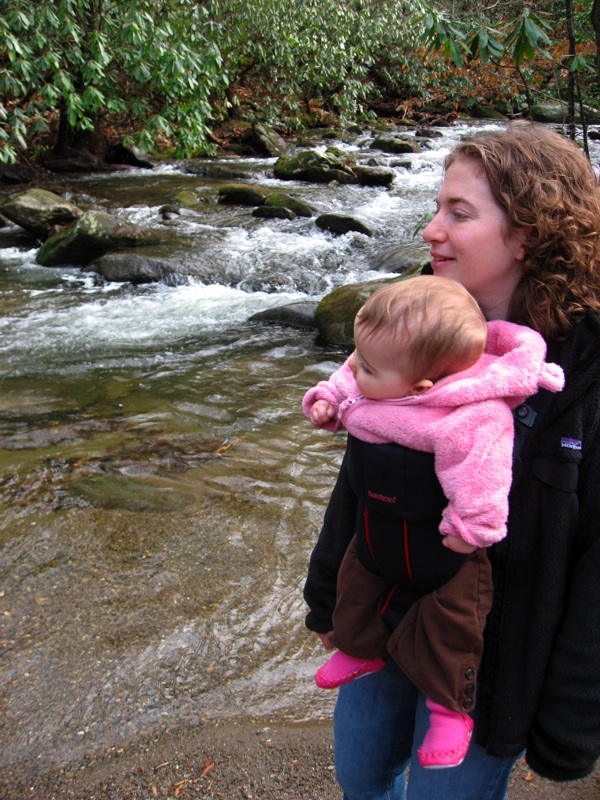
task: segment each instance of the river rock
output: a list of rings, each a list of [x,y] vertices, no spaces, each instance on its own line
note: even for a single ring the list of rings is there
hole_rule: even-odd
[[[227,204],[257,206],[263,205],[267,196],[272,193],[271,189],[263,187],[247,184],[227,184],[219,188],[218,195],[218,203]]]
[[[430,248],[418,237],[408,238],[392,243],[386,242],[380,247],[372,251],[368,259],[368,265],[371,270],[389,273],[395,273],[403,275],[412,274],[420,270],[424,265],[430,261]]]
[[[373,232],[367,225],[355,217],[351,216],[334,213],[327,213],[319,216],[316,220],[316,224],[320,229],[327,230],[337,235],[341,235],[353,231],[364,234],[368,236],[372,236]]]
[[[285,325],[290,327],[315,328],[315,311],[318,304],[315,302],[305,301],[307,302],[292,303],[263,310],[252,315],[248,320],[258,322],[265,322]]]
[[[91,262],[85,269],[99,274],[108,281],[115,282],[129,282],[133,284],[141,284],[159,282],[171,285],[177,285],[182,279],[172,264],[166,260],[138,254],[126,253],[109,253]]]
[[[393,182],[395,178],[395,174],[393,170],[389,170],[384,168],[373,166],[367,166],[355,165],[353,170],[357,177],[360,184],[366,186],[390,186]]]
[[[258,154],[275,157],[289,154],[291,149],[283,138],[272,128],[262,123],[258,123],[253,127],[249,137],[248,142]]]
[[[381,286],[394,281],[383,279],[378,281],[372,281],[338,287],[322,299],[315,310],[315,323],[320,336],[326,344],[352,348],[354,339],[354,320],[358,311],[374,291]]]
[[[11,195],[0,207],[2,214],[14,223],[40,237],[45,238],[53,227],[57,225],[68,225],[81,217],[84,212],[75,205],[54,193],[43,189],[34,188]]]
[[[531,110],[531,117],[533,121],[540,122],[560,124],[565,123],[568,118],[568,103],[558,100],[553,101],[539,102],[532,105]],[[584,109],[587,124],[596,124],[600,123],[600,110],[587,106]],[[575,121],[581,123],[581,116],[578,107],[575,110]]]
[[[264,205],[268,207],[280,207],[291,210],[297,216],[309,218],[313,216],[313,211],[308,204],[287,194],[279,192],[276,192],[269,195],[265,200]]]
[[[184,189],[177,193],[174,198],[174,203],[179,206],[190,208],[198,205],[204,201],[191,189]]]
[[[111,250],[147,245],[163,241],[167,238],[164,233],[146,229],[132,223],[119,221],[105,212],[95,211],[87,211],[75,222],[47,239],[38,252],[36,262],[44,266],[58,266],[66,264],[77,265],[87,264]]]
[[[344,184],[349,183],[358,183],[358,179],[352,169],[352,164],[348,160],[348,155],[343,156],[335,152],[333,148],[329,148],[324,154],[313,150],[303,150],[290,157],[283,156],[278,159],[274,166],[274,175],[281,180],[294,180],[318,183],[328,183],[334,181]]]
[[[418,142],[414,139],[407,136],[399,135],[383,135],[375,138],[371,145],[371,149],[378,149],[384,152],[395,154],[412,153],[418,153],[422,152],[422,148]]]
[[[297,215],[290,209],[281,206],[268,206],[264,205],[258,207],[253,210],[252,215],[258,218],[282,219],[295,220]]]
[[[184,172],[205,177],[223,180],[246,180],[251,177],[251,173],[233,164],[215,164],[208,161],[189,162],[183,168]]]
[[[174,204],[165,204],[158,209],[158,213],[163,220],[168,221],[181,217],[194,218],[200,218],[201,214],[193,208],[184,205]],[[199,201],[196,205],[200,205]]]

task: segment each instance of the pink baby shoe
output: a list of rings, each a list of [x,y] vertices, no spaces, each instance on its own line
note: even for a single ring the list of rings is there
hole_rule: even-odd
[[[360,659],[345,654],[340,651],[336,652],[315,674],[315,682],[320,688],[327,689],[337,688],[358,678],[381,669],[386,666],[386,660],[381,658],[371,659]]]
[[[426,704],[430,711],[430,726],[426,734],[422,745],[417,752],[421,766],[425,768],[436,769],[458,766],[464,759],[468,750],[474,725],[473,721],[470,716],[464,713],[453,712],[427,698]]]

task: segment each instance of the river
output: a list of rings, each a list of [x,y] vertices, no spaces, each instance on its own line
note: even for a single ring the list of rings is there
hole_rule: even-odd
[[[273,159],[242,159],[253,183],[274,186],[308,201],[318,213],[333,211],[355,215],[375,229],[374,238],[352,233],[338,238],[316,228],[313,219],[257,220],[247,209],[208,203],[202,217],[175,219],[181,260],[201,259],[211,279],[176,286],[112,284],[78,268],[43,268],[34,263],[38,245],[16,228],[0,229],[0,371],[2,382],[0,409],[0,767],[18,764],[41,770],[203,719],[272,716],[298,721],[330,717],[333,696],[315,689],[312,677],[324,654],[303,626],[302,586],[309,556],[343,451],[344,436],[312,432],[299,410],[303,391],[334,368],[344,354],[318,344],[313,331],[249,321],[255,312],[278,305],[318,299],[337,286],[384,275],[381,254],[396,246],[423,252],[412,233],[421,216],[432,208],[445,155],[457,139],[475,129],[500,127],[482,123],[443,129],[424,152],[402,158],[377,154],[378,163],[396,170],[392,189],[281,183],[272,177]],[[169,166],[60,180],[64,193],[77,204],[104,209],[145,225],[163,225],[158,209],[184,188],[213,199],[218,182]],[[370,146],[368,134],[338,145],[360,155]]]

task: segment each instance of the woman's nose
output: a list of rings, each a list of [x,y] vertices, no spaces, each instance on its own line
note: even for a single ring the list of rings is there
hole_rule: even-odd
[[[444,238],[444,233],[443,228],[439,220],[439,215],[436,213],[424,229],[423,228],[422,234],[423,240],[428,243]]]

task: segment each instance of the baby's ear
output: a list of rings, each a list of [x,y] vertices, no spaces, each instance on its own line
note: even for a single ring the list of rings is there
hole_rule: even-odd
[[[423,393],[429,389],[433,386],[433,381],[426,379],[422,379],[413,385],[412,389],[409,393],[410,396],[419,395]]]

